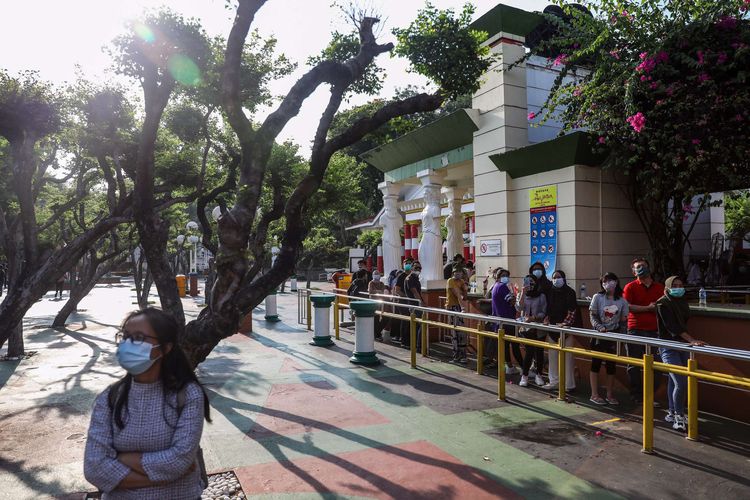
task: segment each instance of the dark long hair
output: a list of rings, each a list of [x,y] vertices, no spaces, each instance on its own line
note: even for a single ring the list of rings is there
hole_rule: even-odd
[[[197,378],[193,369],[183,351],[178,344],[178,324],[172,316],[158,309],[151,307],[129,313],[122,322],[121,330],[132,319],[139,316],[144,316],[154,331],[161,346],[172,343],[172,349],[163,355],[160,377],[165,396],[169,393],[177,394],[188,384],[192,382],[198,385],[203,395],[204,401],[204,418],[211,423],[209,401],[204,388]],[[125,426],[122,416],[123,408],[127,409],[128,396],[132,384],[133,376],[128,374],[123,378],[110,386],[110,407],[113,412],[115,422],[120,430]]]
[[[598,293],[606,295],[606,291],[603,286],[604,282],[613,280],[617,282],[617,285],[613,293],[613,297],[615,300],[620,299],[623,295],[623,290],[620,284],[618,276],[614,273],[610,272],[606,272],[600,279],[600,290]]]

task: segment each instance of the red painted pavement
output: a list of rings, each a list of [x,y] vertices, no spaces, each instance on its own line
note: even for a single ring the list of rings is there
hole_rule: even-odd
[[[248,434],[252,438],[261,438],[276,434],[288,435],[301,434],[313,430],[343,428],[353,428],[390,423],[388,419],[351,396],[337,389],[327,381],[317,381],[306,383],[284,384],[273,385],[262,412],[258,417],[255,424]]]
[[[381,499],[467,499],[476,500],[505,498],[514,499],[522,497],[494,481],[472,467],[466,465],[429,442],[419,441],[321,457],[304,458],[289,462],[275,462],[234,469],[246,495],[305,493],[313,492],[366,497]]]

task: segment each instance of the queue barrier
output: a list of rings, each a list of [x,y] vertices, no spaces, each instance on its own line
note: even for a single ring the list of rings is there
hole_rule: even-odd
[[[378,295],[391,300],[374,299],[370,297],[358,298],[347,296],[336,289],[336,293],[318,292],[327,295],[334,295],[334,320],[335,338],[340,339],[338,315],[341,309],[349,309],[349,301],[364,300],[411,311],[408,315],[398,314],[394,312],[376,311],[378,315],[410,322],[410,363],[412,368],[417,368],[416,324],[449,329],[475,335],[477,339],[477,373],[483,374],[483,342],[478,341],[487,337],[497,339],[498,380],[497,388],[498,400],[506,401],[505,388],[505,341],[557,351],[558,359],[558,399],[564,401],[566,397],[565,353],[571,353],[580,356],[618,362],[640,367],[643,371],[643,418],[642,453],[653,453],[653,423],[654,372],[687,376],[688,385],[687,404],[688,430],[687,439],[694,441],[698,439],[698,380],[750,389],[750,378],[699,369],[695,354],[721,357],[750,362],[750,351],[712,346],[691,346],[684,343],[615,333],[604,333],[589,329],[564,327],[525,322],[492,316],[452,311],[429,307],[425,307],[402,301],[411,299],[386,295]],[[618,344],[617,354],[612,354],[575,347],[565,347],[565,340],[568,335],[614,341]],[[517,330],[532,325],[534,329],[560,334],[557,344],[505,334],[504,325],[515,325]],[[688,366],[673,365],[654,361],[652,348],[667,348],[689,352]],[[479,326],[475,328],[416,317],[416,311],[445,317],[475,320]],[[642,359],[621,355],[619,346],[623,344],[643,344],[645,352]],[[422,334],[421,357],[428,357],[429,347],[429,334],[427,330]],[[497,332],[486,330],[486,324],[498,324]],[[311,304],[309,297],[312,291],[307,292],[307,304],[308,312]],[[342,296],[348,300],[346,304],[339,300]]]

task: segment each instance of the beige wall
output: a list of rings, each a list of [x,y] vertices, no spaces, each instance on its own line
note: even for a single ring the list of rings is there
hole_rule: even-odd
[[[516,279],[526,274],[529,266],[529,193],[532,188],[548,185],[556,185],[558,198],[558,242],[557,267],[566,271],[570,284],[577,289],[585,282],[589,295],[598,289],[598,276],[610,270],[626,280],[630,277],[629,264],[634,256],[648,254],[648,244],[635,214],[629,207],[627,198],[612,178],[611,174],[598,168],[583,166],[571,166],[559,170],[513,179],[507,178],[503,189],[476,199],[478,240],[498,237],[503,240],[503,256],[498,258],[479,258],[477,264],[480,273],[486,273],[488,268],[500,265],[509,268]]]

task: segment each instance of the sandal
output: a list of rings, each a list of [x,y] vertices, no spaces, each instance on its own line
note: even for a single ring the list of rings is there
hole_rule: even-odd
[[[608,405],[616,406],[620,404],[619,401],[615,398],[611,398],[607,397],[606,399],[606,403],[610,404]]]
[[[608,402],[604,399],[600,397],[591,397],[590,400],[593,403],[599,405],[606,405],[607,403]]]

